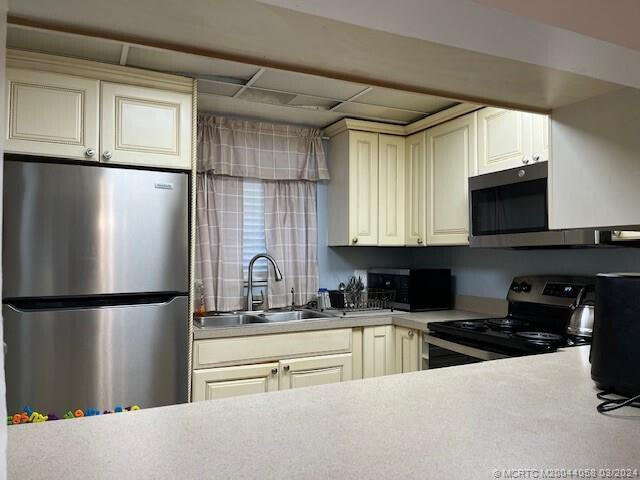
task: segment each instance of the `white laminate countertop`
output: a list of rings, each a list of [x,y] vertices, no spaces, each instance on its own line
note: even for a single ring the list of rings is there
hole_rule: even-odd
[[[296,478],[314,479],[343,478],[496,479],[494,469],[543,469],[627,468],[640,469],[640,410],[629,408],[605,416],[596,412],[596,391],[590,378],[589,347],[575,347],[554,353],[524,357],[263,394],[150,409],[136,412],[8,427],[8,470],[10,479],[107,479],[151,478],[158,479],[245,478],[273,479]]]
[[[317,330],[360,327],[391,324],[425,331],[429,322],[435,321],[458,320],[480,318],[486,318],[491,315],[460,310],[444,310],[412,313],[399,311],[387,312],[382,314],[378,312],[372,312],[366,315],[360,312],[356,314],[344,316],[313,319],[308,319],[300,321],[265,324],[256,324],[227,327],[213,327],[205,328],[194,325],[193,334],[194,340],[229,337],[270,334]]]

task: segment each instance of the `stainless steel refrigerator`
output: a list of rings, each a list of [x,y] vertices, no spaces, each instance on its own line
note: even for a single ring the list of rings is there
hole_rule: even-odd
[[[66,411],[79,408],[113,409],[115,405],[150,407],[187,401],[188,290],[188,209],[189,185],[187,173],[15,160],[4,162],[3,253],[3,301],[4,337],[7,345],[6,374],[7,409],[11,414],[27,405],[41,412],[54,412],[59,416]]]

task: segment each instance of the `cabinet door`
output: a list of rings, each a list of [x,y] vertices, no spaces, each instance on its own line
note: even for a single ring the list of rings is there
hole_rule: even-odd
[[[549,118],[547,115],[535,114],[524,114],[529,116],[531,120],[531,127],[532,161],[549,161]]]
[[[530,139],[531,115],[522,112],[489,107],[477,111],[478,121],[478,174],[484,174],[516,167],[529,162],[531,157],[531,143]]]
[[[420,358],[419,354],[420,344],[420,335],[414,330],[401,327],[395,327],[395,366],[397,373],[406,373],[420,370]]]
[[[400,246],[405,245],[405,152],[405,138],[397,136],[380,134],[379,139],[379,210],[378,244],[386,246]]]
[[[191,169],[191,134],[192,114],[191,95],[149,88],[102,82],[101,160],[110,163],[151,166],[182,169]]]
[[[196,370],[193,373],[193,393],[192,397],[193,401],[209,400],[228,397],[259,393],[274,391],[278,390],[278,373],[279,367],[278,363],[265,363],[267,364],[247,365]]]
[[[363,330],[363,378],[376,377],[395,373],[395,362],[394,349],[393,326],[389,325],[385,326],[379,326],[365,327]]]
[[[428,129],[427,137],[427,245],[459,245],[468,244],[469,211],[468,198],[468,175],[475,169],[476,155],[476,112]]]
[[[351,245],[378,245],[378,240],[378,134],[366,132],[350,131],[349,136],[349,232]]]
[[[26,154],[69,158],[93,161],[97,160],[98,141],[99,81],[55,73],[7,68],[6,94],[7,122],[5,151]]]
[[[280,361],[280,389],[284,390],[345,381],[352,379],[352,353],[347,354],[331,355],[286,360]]]
[[[427,196],[426,187],[426,132],[420,132],[406,138],[406,143],[405,147],[406,153],[405,175],[406,177],[405,190],[406,194],[405,205],[405,220],[406,230],[405,239],[406,245],[413,246],[424,246],[426,238],[426,200]]]

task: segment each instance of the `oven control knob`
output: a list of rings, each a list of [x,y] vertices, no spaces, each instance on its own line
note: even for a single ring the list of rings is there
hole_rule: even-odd
[[[532,286],[529,284],[525,282],[522,282],[520,286],[521,291],[527,293],[531,291]]]
[[[517,282],[513,282],[510,287],[510,289],[514,292],[520,292],[521,290],[521,285]]]

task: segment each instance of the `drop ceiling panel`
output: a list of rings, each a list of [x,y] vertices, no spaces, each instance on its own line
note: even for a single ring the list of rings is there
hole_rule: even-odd
[[[337,103],[336,101],[305,95],[298,95],[288,103],[292,106],[305,107],[311,107],[322,110],[328,110]]]
[[[427,113],[434,113],[458,104],[459,103],[451,100],[433,96],[413,93],[390,89],[376,87],[369,92],[357,98],[357,102],[417,111]]]
[[[258,87],[280,90],[315,96],[344,100],[354,95],[363,90],[366,86],[317,76],[270,69],[263,73],[254,85]]]
[[[341,119],[343,115],[333,112],[309,110],[302,108],[293,108],[289,106],[279,106],[252,102],[220,96],[203,94],[198,96],[198,111],[215,113],[234,117],[247,118],[278,123],[304,125],[323,128]]]
[[[7,30],[7,48],[12,48],[39,52],[109,63],[119,63],[122,48],[120,44],[100,39],[80,36],[13,27],[9,26]]]
[[[230,97],[237,93],[241,89],[241,85],[235,85],[219,82],[204,80],[198,80],[198,92],[203,93],[207,93],[221,95],[225,96]]]
[[[275,92],[262,90],[251,88],[246,88],[237,98],[247,101],[261,103],[277,105],[288,105],[296,96],[296,94]]]
[[[374,118],[382,121],[386,120],[405,123],[410,123],[424,117],[424,114],[393,109],[385,107],[369,105],[361,103],[349,102],[338,107],[335,111],[347,114],[349,116],[356,116]]]
[[[126,65],[158,71],[180,73],[186,72],[204,76],[228,77],[246,80],[250,79],[258,71],[258,67],[251,65],[181,53],[137,47],[130,47]]]

